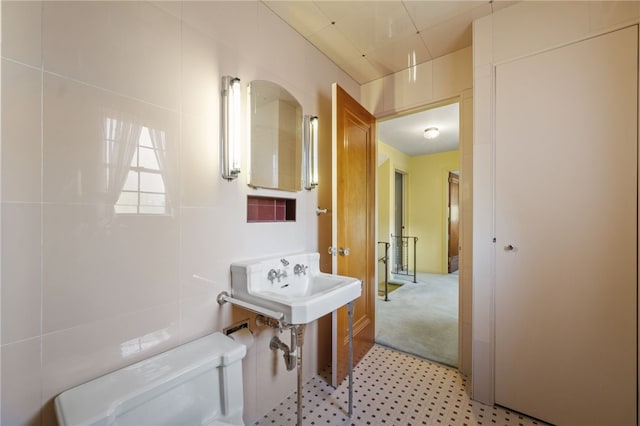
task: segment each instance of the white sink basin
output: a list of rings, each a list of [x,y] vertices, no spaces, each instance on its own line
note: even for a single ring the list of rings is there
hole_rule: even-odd
[[[361,296],[361,281],[355,278],[319,272],[319,253],[304,253],[235,263],[231,264],[231,285],[232,297],[285,315],[283,319],[287,324],[307,324],[326,314],[331,312]]]

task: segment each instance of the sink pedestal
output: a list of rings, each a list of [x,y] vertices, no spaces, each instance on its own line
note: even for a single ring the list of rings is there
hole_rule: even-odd
[[[348,309],[348,353],[349,401],[348,414],[351,419],[353,412],[353,303],[362,294],[362,282],[357,278],[325,273],[319,271],[319,253],[300,253],[289,255],[237,262],[231,265],[231,296],[225,291],[218,296],[219,305],[228,302],[259,314],[255,321],[260,325],[265,325],[282,330],[286,328],[291,330],[291,348],[275,336],[270,343],[270,349],[283,349],[287,368],[291,370],[297,365],[298,418],[297,425],[302,426],[302,343],[305,325],[346,305]]]
[[[289,359],[290,353],[295,351],[295,365],[297,368],[297,419],[296,426],[302,426],[302,412],[303,360],[302,356],[303,350],[304,335],[306,327],[305,324],[285,326],[291,330],[291,345],[290,347],[285,344],[276,336],[271,339],[270,346],[271,350],[283,349],[285,364],[288,371],[292,370],[294,366]],[[349,337],[348,346],[348,415],[351,420],[353,413],[353,308],[354,302],[352,301],[347,304],[348,314],[348,335]],[[282,323],[271,321],[259,315],[256,319],[257,325],[267,325],[273,328],[281,328]]]

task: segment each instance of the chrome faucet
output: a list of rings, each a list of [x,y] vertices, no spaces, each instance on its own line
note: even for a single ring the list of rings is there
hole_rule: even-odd
[[[270,269],[268,273],[268,280],[273,284],[274,279],[277,279],[278,282],[280,282],[280,278],[287,277],[287,273],[286,270],[280,270]]]
[[[284,258],[283,258],[281,259],[280,260],[284,267],[288,266],[291,263],[288,261]]]
[[[301,264],[296,264],[294,267],[294,274],[297,275],[306,275],[306,271],[308,268],[309,267]]]

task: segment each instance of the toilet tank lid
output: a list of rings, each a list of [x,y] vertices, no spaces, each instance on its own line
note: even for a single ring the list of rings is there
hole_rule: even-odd
[[[154,391],[172,383],[186,381],[208,369],[232,364],[241,360],[246,355],[246,346],[238,343],[221,333],[216,332],[105,375],[65,391],[55,398],[55,405],[58,417],[62,424],[90,424],[101,418],[109,416],[117,406],[142,394]]]

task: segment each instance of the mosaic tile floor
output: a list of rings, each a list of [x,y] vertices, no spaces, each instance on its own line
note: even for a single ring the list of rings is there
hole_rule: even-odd
[[[525,426],[546,424],[500,407],[491,407],[470,400],[465,390],[466,381],[456,370],[381,346],[376,345],[354,369],[353,406],[353,419],[348,419],[348,385],[346,379],[336,390],[328,385],[324,375],[315,376],[303,386],[303,425],[373,425],[377,426],[386,425],[402,426],[419,425],[457,426],[492,425]],[[295,425],[297,418],[296,396],[295,392],[253,425]]]

